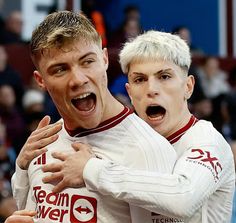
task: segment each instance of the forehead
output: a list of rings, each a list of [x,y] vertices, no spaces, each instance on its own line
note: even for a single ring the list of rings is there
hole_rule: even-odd
[[[146,60],[142,60],[132,61],[129,66],[129,73],[136,72],[146,73],[153,72],[157,72],[158,70],[169,69],[178,70],[181,68],[174,63],[174,62],[161,59],[150,60],[144,59]]]

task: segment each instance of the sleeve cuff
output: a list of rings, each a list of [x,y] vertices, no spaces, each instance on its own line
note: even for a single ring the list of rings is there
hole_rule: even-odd
[[[16,163],[15,179],[17,181],[15,181],[18,186],[21,187],[27,187],[29,186],[28,171],[26,170],[21,169]]]
[[[83,178],[87,189],[91,191],[98,191],[99,181],[99,175],[105,163],[105,161],[97,158],[91,158],[87,163],[83,171]]]

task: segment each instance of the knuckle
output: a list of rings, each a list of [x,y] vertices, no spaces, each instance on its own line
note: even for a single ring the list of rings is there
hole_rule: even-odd
[[[38,142],[39,146],[42,147],[45,145],[44,142],[43,138],[42,140],[41,138]]]

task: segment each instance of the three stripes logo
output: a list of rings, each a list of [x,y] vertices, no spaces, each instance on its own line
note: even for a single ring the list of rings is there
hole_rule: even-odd
[[[35,161],[33,165],[42,165],[46,164],[46,153],[43,153],[42,155],[38,157],[36,161]]]

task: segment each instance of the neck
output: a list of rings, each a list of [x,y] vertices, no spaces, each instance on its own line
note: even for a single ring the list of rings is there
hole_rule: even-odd
[[[184,110],[178,117],[178,120],[176,124],[174,125],[176,126],[163,137],[167,138],[176,132],[180,129],[184,127],[189,121],[192,115],[188,109]]]
[[[124,105],[120,103],[117,99],[114,98],[114,95],[113,97],[109,91],[108,96],[108,102],[106,107],[106,111],[105,114],[107,114],[103,117],[102,121],[105,121],[117,115],[124,109]]]

